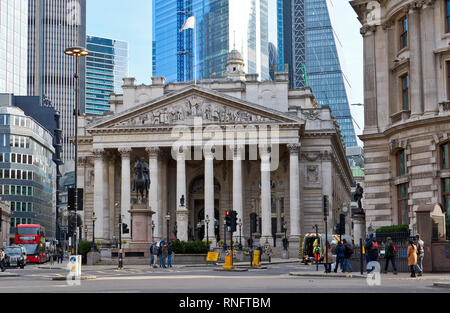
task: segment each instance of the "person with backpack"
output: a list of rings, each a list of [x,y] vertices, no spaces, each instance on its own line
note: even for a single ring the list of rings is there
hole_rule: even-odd
[[[350,263],[350,259],[354,252],[352,245],[344,239],[343,241],[344,251],[344,257],[342,267],[342,272],[348,272],[352,272],[352,267]]]
[[[366,255],[366,260],[367,264],[366,265],[370,263],[371,262],[376,262],[378,259],[379,251],[378,247],[378,243],[374,240],[374,235],[371,233],[367,242],[366,243],[365,247]],[[369,269],[368,267],[367,269],[367,273],[368,273],[372,272],[373,268]]]
[[[390,236],[389,238],[388,236],[387,241],[385,247],[385,258],[386,260],[384,272],[387,275],[388,271],[389,262],[391,262],[393,267],[394,275],[398,274],[396,266],[396,256],[397,250]]]
[[[424,249],[424,242],[420,239],[420,235],[418,233],[416,236],[416,242],[415,242],[417,249],[417,263],[418,275],[419,277],[422,276],[423,270]]]
[[[341,269],[344,270],[343,264],[344,262],[345,249],[341,241],[339,241],[336,247],[336,264],[334,270],[334,271],[336,274],[339,266],[339,264],[341,264]]]

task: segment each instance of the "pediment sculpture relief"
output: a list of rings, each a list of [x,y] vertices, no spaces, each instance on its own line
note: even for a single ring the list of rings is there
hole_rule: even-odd
[[[121,122],[114,126],[147,126],[170,125],[183,124],[183,122],[190,121],[197,117],[202,119],[203,123],[229,123],[274,122],[275,120],[243,110],[237,109],[216,103],[210,103],[201,98],[195,97],[191,97],[183,101],[165,106]]]

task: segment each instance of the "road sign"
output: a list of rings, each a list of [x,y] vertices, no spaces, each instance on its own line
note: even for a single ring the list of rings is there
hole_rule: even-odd
[[[219,257],[219,252],[209,252],[207,256],[207,262],[217,262]]]

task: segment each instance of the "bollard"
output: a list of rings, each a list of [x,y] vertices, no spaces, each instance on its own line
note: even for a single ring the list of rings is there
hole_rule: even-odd
[[[233,251],[227,250],[225,253],[225,263],[223,267],[222,268],[226,270],[232,270],[234,269],[233,262]]]
[[[252,267],[256,267],[257,268],[261,267],[260,260],[261,254],[260,250],[256,249],[254,252],[253,259]]]

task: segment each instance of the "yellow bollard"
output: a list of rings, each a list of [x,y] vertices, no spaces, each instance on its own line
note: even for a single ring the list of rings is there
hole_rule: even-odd
[[[222,268],[226,270],[232,270],[234,269],[233,262],[233,251],[227,250],[225,253],[225,263],[223,267]]]
[[[253,267],[257,267],[257,268],[261,267],[260,260],[261,255],[260,254],[260,249],[259,251],[258,249],[254,251],[252,266]]]

